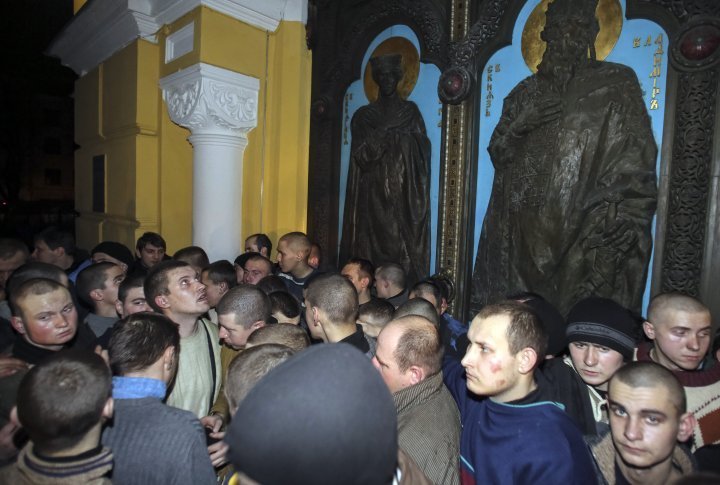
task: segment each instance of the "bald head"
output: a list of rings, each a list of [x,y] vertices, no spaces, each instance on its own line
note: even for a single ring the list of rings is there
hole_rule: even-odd
[[[442,355],[442,345],[435,325],[425,318],[417,315],[409,315],[394,320],[387,324],[381,332],[379,339],[384,334],[397,334],[397,342],[393,351],[393,355],[401,372],[405,371],[412,366],[418,366],[425,370],[426,375],[432,375],[440,371]]]
[[[690,296],[677,293],[667,293],[659,295],[652,299],[648,308],[648,321],[656,325],[671,324],[673,320],[678,313],[711,315],[708,308],[698,300]]]

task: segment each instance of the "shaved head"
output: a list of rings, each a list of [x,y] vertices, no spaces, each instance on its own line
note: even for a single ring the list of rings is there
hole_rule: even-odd
[[[708,308],[698,300],[692,297],[678,293],[660,294],[651,300],[648,310],[648,321],[656,325],[661,324],[669,323],[677,312],[696,314],[701,313],[709,314]]]

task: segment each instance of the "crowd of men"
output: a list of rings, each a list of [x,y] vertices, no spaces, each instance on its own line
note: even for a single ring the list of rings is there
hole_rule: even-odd
[[[446,277],[438,275],[410,282],[400,264],[351,258],[337,271],[321,270],[321,248],[300,232],[285,233],[277,242],[275,262],[272,242],[265,234],[250,235],[236,261],[209,261],[204,249],[192,245],[169,256],[162,235],[146,232],[137,241],[134,254],[120,243],[105,240],[84,256],[69,233],[51,226],[35,236],[32,253],[21,240],[0,238],[0,483],[100,483],[155,484],[265,483],[452,484],[600,483],[617,484],[720,483],[720,387],[719,340],[714,339],[710,311],[694,297],[671,293],[654,296],[644,319],[609,299],[591,297],[577,302],[565,317],[538,293],[522,292],[483,307],[468,325],[448,314],[454,289]]]

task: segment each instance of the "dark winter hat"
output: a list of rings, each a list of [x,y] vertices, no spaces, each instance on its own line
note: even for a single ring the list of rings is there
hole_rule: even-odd
[[[396,467],[398,450],[396,410],[390,392],[366,356],[347,343],[317,345],[298,354],[271,371],[255,386],[241,403],[232,421],[225,439],[229,446],[228,456],[235,469],[257,482],[268,485],[292,483],[299,484],[390,484]]]
[[[116,259],[129,266],[132,265],[134,260],[132,252],[127,247],[120,243],[112,241],[106,241],[100,243],[92,249],[91,254],[92,255],[96,253],[104,253]]]
[[[605,346],[622,354],[626,361],[632,359],[637,337],[637,327],[636,322],[629,311],[614,301],[604,298],[591,297],[583,300],[574,305],[568,314],[566,334],[568,343],[579,341],[587,342]]]

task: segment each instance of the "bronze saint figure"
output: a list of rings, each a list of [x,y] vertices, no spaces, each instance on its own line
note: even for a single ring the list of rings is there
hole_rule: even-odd
[[[403,76],[401,54],[371,57],[372,75],[379,88],[378,99],[355,112],[351,124],[352,142],[345,203],[340,258],[341,263],[354,256],[368,259],[376,265],[394,261],[404,267],[411,283],[426,277],[429,272],[430,250],[430,141],[426,135],[425,124],[416,104],[399,96],[397,86]]]
[[[636,74],[627,66],[595,60],[594,42],[600,27],[595,16],[597,0],[556,0],[548,6],[545,27],[541,37],[548,45],[537,72],[517,85],[504,101],[502,116],[493,134],[488,148],[495,170],[493,189],[484,222],[474,269],[471,308],[474,313],[485,304],[502,298],[508,293],[523,290],[538,292],[554,303],[564,315],[577,300],[590,295],[612,298],[625,306],[639,312],[645,287],[652,245],[651,225],[656,206],[656,145]]]

